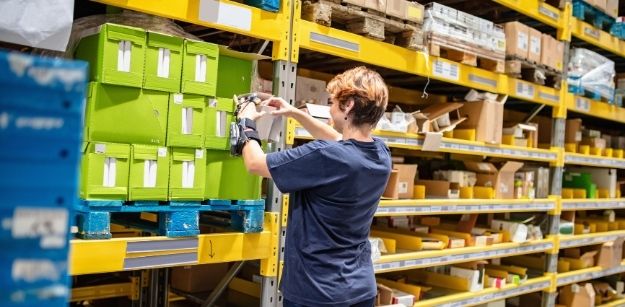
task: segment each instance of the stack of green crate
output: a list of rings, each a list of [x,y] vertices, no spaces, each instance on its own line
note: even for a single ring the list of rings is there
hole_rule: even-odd
[[[230,199],[260,199],[260,178],[248,175],[241,160],[230,157],[228,138],[234,105],[231,98],[217,98],[250,91],[251,61],[219,56],[219,49],[216,45],[114,24],[105,24],[100,27],[99,32],[82,39],[75,53],[75,57],[90,62],[91,74],[85,124],[81,193],[83,200],[201,200],[209,198]],[[218,84],[218,61],[220,74],[224,74],[223,82]],[[248,78],[246,85],[241,86],[243,79]],[[237,65],[228,68],[229,62]]]

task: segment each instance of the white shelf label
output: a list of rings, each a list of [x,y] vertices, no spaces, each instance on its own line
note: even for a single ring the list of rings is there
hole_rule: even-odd
[[[590,101],[586,99],[580,97],[576,97],[575,102],[576,108],[578,111],[589,112],[590,112]]]
[[[535,95],[535,89],[534,85],[519,81],[517,81],[516,84],[516,95],[530,99],[533,99]]]
[[[589,27],[584,27],[584,35],[589,36],[596,39],[600,39],[600,34],[599,30],[594,29]]]
[[[460,76],[460,69],[458,64],[451,63],[444,61],[438,60],[434,60],[433,75],[439,77],[444,78],[449,80],[458,81]]]

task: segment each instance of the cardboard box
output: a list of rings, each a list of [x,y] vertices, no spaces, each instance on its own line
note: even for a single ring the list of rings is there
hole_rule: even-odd
[[[554,52],[551,48],[555,45],[553,41],[556,40],[548,34],[542,34],[541,41],[541,51],[540,64],[544,65],[548,67],[554,68],[555,65]]]
[[[493,220],[491,223],[491,229],[497,231],[505,231],[509,234],[511,242],[518,243],[522,243],[527,241],[528,235],[528,226],[521,223],[509,221],[499,220]]]
[[[295,97],[296,102],[300,103],[300,102],[317,104],[320,105],[328,105],[329,98],[330,98],[329,94],[326,90],[326,81],[314,79],[298,76],[297,75]]]
[[[504,29],[507,41],[506,44],[506,56],[514,56],[524,60],[528,59],[529,51],[529,28],[525,25],[517,21],[504,24]]]
[[[206,292],[213,290],[227,273],[229,267],[229,263],[221,263],[219,264],[204,264],[189,266],[175,267],[171,269],[171,286],[176,289],[189,293]]]
[[[521,123],[510,126],[509,125],[503,129],[503,135],[511,135],[515,139],[525,139],[525,147],[536,148],[538,147],[538,124],[532,123],[524,124]]]
[[[384,13],[386,12],[387,2],[387,0],[365,0],[364,6],[363,7],[367,8],[372,9],[379,12]]]
[[[583,137],[581,142],[580,145],[587,145],[591,147],[589,148],[605,149],[607,145],[607,143],[605,139],[598,137]]]
[[[477,181],[476,173],[470,171],[448,170],[440,170],[434,172],[433,176],[435,180],[445,180],[453,183],[457,183],[459,188],[470,187],[474,187]]]
[[[450,275],[452,276],[459,277],[465,279],[468,283],[468,292],[475,292],[480,291],[484,289],[484,278],[485,274],[483,264],[480,269],[469,269],[452,266],[450,269]]]
[[[466,168],[477,173],[477,185],[480,186],[493,187],[495,190],[495,197],[498,199],[514,199],[514,173],[522,167],[524,163],[510,161],[503,164],[501,168],[497,169],[492,163],[479,162],[465,161],[464,163]]]
[[[417,133],[438,132],[445,132],[453,130],[458,124],[467,119],[461,116],[458,110],[464,105],[461,103],[437,103],[427,107],[423,110],[412,113],[412,115],[415,119],[416,129],[409,129],[409,132]]]
[[[476,129],[476,140],[479,141],[491,144],[500,144],[502,140],[503,118],[504,105],[507,98],[507,96],[498,96],[495,100],[491,99],[480,101],[466,102],[460,110],[460,116],[468,118],[458,125],[458,128],[465,129]]]
[[[362,7],[366,6],[365,5],[365,0],[345,0],[344,2],[347,3],[352,4]]]
[[[399,172],[396,170],[392,170],[389,177],[386,188],[382,196],[382,198],[391,199],[398,199],[399,195],[398,193],[399,177]]]
[[[549,168],[545,167],[524,167],[521,171],[530,171],[534,172],[534,180],[535,198],[547,198],[550,192],[550,172]]]
[[[165,34],[147,31],[147,35],[145,55],[145,67],[143,88],[163,91],[175,93],[180,92],[182,69],[182,57],[184,42],[183,38]]]
[[[607,12],[607,0],[591,0],[593,5],[600,10],[604,12]]]
[[[541,57],[542,34],[541,32],[533,28],[529,27],[528,26],[529,42],[528,60],[531,62],[540,63]]]
[[[243,199],[252,200],[261,198],[261,191],[262,177],[253,175],[248,172],[242,158],[230,155],[229,151],[208,149],[206,152],[206,175],[204,195],[205,199]]]
[[[397,18],[404,19],[406,15],[407,11],[407,1],[405,0],[387,0],[386,11],[386,15],[392,16]]]
[[[576,284],[568,285],[560,289],[559,299],[559,303],[564,305],[568,307],[595,307],[595,292],[593,287],[591,283],[587,283],[583,286]]]
[[[169,101],[169,112],[167,130],[167,146],[172,147],[185,147],[200,148],[204,146],[205,139],[206,119],[206,107],[208,104],[209,98],[205,96],[186,94],[171,94]]]
[[[616,240],[604,243],[599,250],[599,254],[597,258],[597,264],[605,269],[614,267],[619,266],[623,258],[623,248],[624,238],[618,238]]]
[[[515,198],[520,199],[536,199],[536,194],[535,183],[536,181],[535,176],[536,176],[534,171],[520,171],[515,174]]]
[[[459,198],[459,189],[452,189],[451,183],[447,181],[435,180],[416,180],[416,185],[422,185],[426,187],[426,196],[429,198],[442,198],[455,199]]]
[[[424,14],[424,6],[416,2],[411,1],[407,1],[406,4],[406,14],[404,18],[408,21],[414,22],[419,24],[423,24]]]
[[[597,255],[597,251],[591,251],[583,253],[580,248],[571,248],[569,249],[565,249],[564,252],[565,257],[562,257],[562,259],[570,263],[570,268],[573,270],[578,270],[588,268],[595,266],[595,256]]]
[[[391,288],[384,285],[380,283],[377,284],[377,289],[378,293],[376,297],[376,304],[374,305],[379,306],[388,305],[392,304],[392,297],[393,291]]]
[[[619,0],[606,0],[606,10],[605,12],[609,15],[615,18],[618,18],[619,16]]]
[[[582,119],[567,119],[566,122],[565,138],[565,142],[566,144],[570,144],[577,143],[582,141]]]
[[[396,164],[392,167],[398,171],[398,187],[397,185],[398,193],[398,197],[401,199],[410,199],[413,197],[414,185],[415,178],[417,173],[417,169],[418,165]]]
[[[553,59],[554,59],[552,64],[554,65],[553,68],[555,68],[558,72],[562,72],[564,69],[564,50],[565,46],[564,42],[558,40],[554,38],[551,42],[551,47],[550,47]]]

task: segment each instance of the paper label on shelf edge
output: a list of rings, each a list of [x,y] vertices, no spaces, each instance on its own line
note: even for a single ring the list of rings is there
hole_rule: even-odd
[[[596,29],[589,27],[584,27],[584,34],[587,36],[594,37],[592,38],[599,39],[600,37],[600,32]]]
[[[516,85],[516,95],[530,99],[533,99],[535,95],[535,89],[534,85],[518,81],[517,80]]]
[[[458,81],[460,77],[460,68],[458,64],[444,61],[440,60],[435,60],[433,66],[432,71],[433,75],[439,77],[444,78],[449,80]]]
[[[580,110],[578,111],[590,112],[590,101],[586,99],[580,97],[576,97],[576,109]],[[581,142],[581,139],[580,140]]]
[[[250,32],[252,23],[252,10],[241,6],[218,1],[216,0],[200,0],[198,18],[201,21],[223,25]]]

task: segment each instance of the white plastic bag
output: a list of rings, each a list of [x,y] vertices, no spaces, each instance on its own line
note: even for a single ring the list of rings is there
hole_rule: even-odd
[[[4,0],[0,2],[0,40],[13,43],[34,47],[61,51],[65,51],[72,28],[74,4],[74,0]]]

